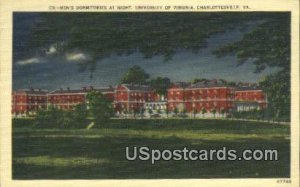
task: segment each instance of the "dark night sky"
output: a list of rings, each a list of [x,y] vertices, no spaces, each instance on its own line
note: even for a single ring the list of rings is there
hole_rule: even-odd
[[[237,66],[237,61],[235,57],[231,57],[217,58],[211,54],[212,50],[221,45],[241,39],[245,31],[232,31],[222,34],[216,34],[208,40],[208,47],[196,54],[189,51],[178,51],[171,61],[166,62],[160,57],[155,57],[151,59],[143,59],[142,55],[138,53],[133,54],[129,56],[121,56],[113,55],[110,57],[102,60],[97,63],[97,68],[94,73],[93,79],[90,79],[90,72],[86,71],[81,73],[78,72],[78,63],[84,58],[84,54],[80,53],[74,54],[66,54],[54,57],[51,53],[55,53],[55,48],[49,47],[48,51],[49,55],[44,56],[40,56],[30,49],[27,45],[27,40],[31,29],[39,19],[38,14],[28,13],[24,14],[14,14],[14,41],[13,82],[14,89],[27,88],[31,86],[35,88],[41,88],[50,90],[62,87],[79,88],[83,86],[92,85],[96,87],[104,87],[110,85],[116,85],[119,81],[124,73],[133,65],[139,65],[153,77],[160,76],[164,76],[168,77],[173,81],[189,81],[195,78],[221,78],[232,81],[256,82],[266,75],[277,70],[268,68],[259,74],[253,73],[255,66],[251,63],[246,63],[241,66]]]

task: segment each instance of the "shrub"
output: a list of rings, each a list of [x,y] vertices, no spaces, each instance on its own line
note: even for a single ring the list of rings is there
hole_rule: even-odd
[[[63,121],[64,116],[64,112],[60,110],[53,106],[49,106],[47,110],[42,109],[37,111],[36,117],[35,120],[34,125],[39,128],[60,128]]]
[[[87,113],[88,115],[87,109],[85,104],[80,104],[76,106],[75,106],[74,110],[69,111],[65,111],[57,108],[53,106],[49,106],[47,110],[38,110],[36,117],[34,121],[34,126],[38,128],[85,128],[87,124]]]
[[[97,91],[93,91],[93,92],[88,93],[87,97],[88,101],[88,107],[92,116],[93,119],[95,120],[96,124],[101,124],[107,122],[113,115],[113,110],[112,106],[111,101],[108,100],[101,92]]]

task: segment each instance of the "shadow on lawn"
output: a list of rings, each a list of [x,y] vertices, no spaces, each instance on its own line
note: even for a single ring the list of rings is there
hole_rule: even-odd
[[[289,177],[290,163],[290,155],[289,140],[281,138],[274,138],[269,140],[259,139],[247,139],[225,140],[222,141],[182,139],[175,137],[161,138],[129,137],[116,137],[85,138],[67,137],[62,138],[32,137],[22,137],[14,136],[13,141],[13,178],[16,179],[148,179],[181,178],[234,178]],[[158,161],[153,166],[150,161],[127,161],[125,155],[125,149],[128,145],[130,147],[135,146],[139,147],[146,146],[152,149],[170,149],[170,150],[187,148],[199,150],[208,149],[220,149],[225,146],[228,149],[235,149],[240,152],[244,149],[277,149],[279,161]]]

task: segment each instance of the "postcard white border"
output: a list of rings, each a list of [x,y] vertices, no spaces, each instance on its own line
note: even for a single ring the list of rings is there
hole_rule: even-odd
[[[174,0],[169,1],[161,0],[140,1],[136,0],[127,1],[123,0],[102,0],[102,1],[88,0],[0,0],[0,123],[0,145],[1,149],[0,176],[0,183],[2,187],[13,186],[36,186],[40,187],[47,186],[87,186],[91,187],[95,186],[128,186],[132,187],[139,186],[201,186],[247,186],[251,187],[255,186],[282,187],[299,186],[299,1],[297,0],[197,0],[184,0],[186,1]],[[95,5],[99,6],[104,5],[124,5],[128,6],[143,5],[171,6],[176,5],[237,5],[241,6],[246,5],[250,7],[250,10],[240,10],[202,10],[198,12],[212,11],[210,12],[220,11],[224,12],[229,11],[291,11],[292,21],[292,64],[291,73],[292,77],[291,96],[292,100],[291,105],[292,109],[291,128],[291,176],[292,184],[277,184],[278,178],[270,179],[201,179],[151,180],[12,180],[12,167],[11,126],[11,99],[12,77],[12,14],[14,11],[35,12],[58,12],[49,10],[49,6],[60,6],[62,5],[68,6],[85,5]],[[162,10],[167,12],[176,11],[175,10]],[[108,12],[112,10],[106,10],[103,12]],[[100,11],[93,10],[95,13]]]

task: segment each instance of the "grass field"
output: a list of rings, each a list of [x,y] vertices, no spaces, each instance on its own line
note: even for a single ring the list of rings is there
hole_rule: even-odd
[[[90,130],[80,129],[37,129],[33,127],[32,120],[13,120],[13,179],[137,179],[208,178],[231,178],[290,177],[290,130],[289,125],[268,124],[257,122],[214,120],[172,119],[160,120],[113,120],[109,123]],[[152,149],[181,149],[185,148],[198,150],[209,149],[220,149],[224,146],[228,149],[235,149],[239,151],[246,149],[278,149],[278,161],[158,161],[154,166],[148,161],[126,161],[125,150],[126,146],[146,146]]]

